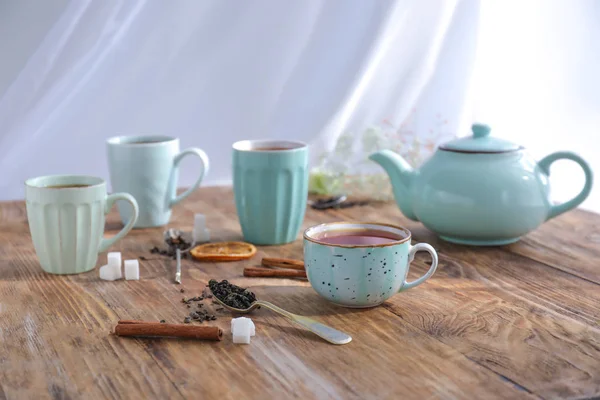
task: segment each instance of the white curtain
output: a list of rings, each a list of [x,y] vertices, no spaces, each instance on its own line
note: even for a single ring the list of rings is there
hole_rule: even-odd
[[[104,142],[110,135],[147,133],[180,136],[183,147],[196,146],[206,150],[212,163],[205,185],[230,181],[230,143],[245,138],[288,138],[310,142],[313,158],[334,147],[341,133],[383,124],[417,135],[435,133],[437,137],[451,137],[466,129],[472,117],[464,112],[475,55],[479,0],[289,0],[255,0],[250,2],[214,0],[147,1],[143,0],[54,0],[41,4],[36,0],[0,1],[0,54],[8,60],[0,70],[0,199],[23,198],[22,181],[31,176],[59,173],[91,174],[108,178]],[[188,186],[196,175],[192,165],[183,165],[179,185]]]
[[[589,163],[596,174],[596,183],[582,207],[600,212],[600,23],[600,2],[593,0],[501,0],[481,2],[479,40],[472,93],[473,117],[492,125],[492,134],[507,138],[526,146],[537,159],[557,150],[567,150],[577,152]],[[550,179],[554,200],[568,200],[583,188],[583,172],[573,163],[562,161],[552,166]]]

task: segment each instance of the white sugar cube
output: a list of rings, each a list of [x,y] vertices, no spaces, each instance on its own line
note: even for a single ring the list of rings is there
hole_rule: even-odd
[[[206,217],[202,214],[195,214],[194,218],[193,241],[197,243],[205,242],[209,241],[209,234],[206,228]]]
[[[139,280],[139,263],[137,259],[132,259],[134,260],[125,260],[124,262],[125,274],[125,279],[128,280]]]
[[[205,216],[202,214],[195,214],[194,219],[194,230],[204,230],[206,226],[205,224],[206,220]]]
[[[250,342],[250,337],[249,326],[245,325],[242,327],[245,329],[239,328],[238,328],[236,332],[233,335],[233,343],[238,344],[249,344]]]
[[[120,269],[122,264],[121,261],[121,253],[119,252],[109,252],[107,255],[107,264],[110,265],[117,265]]]
[[[102,266],[99,271],[99,275],[100,279],[111,281],[113,281],[121,278],[121,270],[120,266],[112,265],[108,264],[103,266]]]
[[[115,267],[117,272],[118,272],[118,277],[115,279],[121,279],[122,277],[122,272],[121,253],[119,252],[109,252],[107,255],[107,265],[109,265]]]
[[[198,232],[194,230],[193,237],[193,241],[196,243],[200,243],[209,242],[210,240],[210,232],[207,228],[203,230]]]
[[[231,324],[231,325],[232,332],[236,323],[246,323],[250,325],[250,334],[251,336],[255,336],[255,326],[253,322],[250,318],[242,317],[238,317],[240,318],[236,318],[232,319]]]
[[[249,318],[241,317],[240,318],[232,319],[232,324],[231,322],[232,329],[233,343],[244,344],[250,344],[250,337],[253,336],[254,326],[252,322]]]
[[[235,325],[241,321],[248,319],[249,318],[243,317],[240,317],[236,318],[232,318],[231,323],[231,329],[233,332],[234,328],[234,324]]]

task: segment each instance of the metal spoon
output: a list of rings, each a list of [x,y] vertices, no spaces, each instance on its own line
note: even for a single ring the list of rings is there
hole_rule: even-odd
[[[336,344],[340,345],[349,343],[352,339],[349,335],[330,327],[310,318],[291,313],[269,302],[258,300],[254,302],[246,309],[240,309],[231,307],[224,303],[213,293],[213,299],[225,308],[231,311],[238,313],[245,314],[250,312],[259,306],[267,308],[277,313],[286,317],[290,320],[304,327],[332,344]]]
[[[308,203],[313,209],[322,210],[333,208],[342,204],[347,200],[347,196],[343,194],[342,195],[334,196],[330,198],[326,199],[322,199],[319,201],[308,200]]]
[[[166,243],[168,239],[175,239],[180,238],[191,244],[187,247],[182,249],[176,247],[176,269],[175,282],[181,285],[181,256],[182,252],[186,252],[193,248],[195,244],[193,241],[192,233],[184,232],[174,229],[169,229],[163,232],[163,236]]]

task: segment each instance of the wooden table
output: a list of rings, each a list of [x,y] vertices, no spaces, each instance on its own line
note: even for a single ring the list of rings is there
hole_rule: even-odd
[[[141,256],[154,259],[141,262],[141,281],[99,281],[98,271],[72,276],[52,276],[41,271],[30,238],[23,201],[0,204],[0,399],[149,398],[245,399],[326,398],[339,399],[460,398],[468,399],[519,398],[589,398],[600,395],[600,215],[577,210],[549,222],[514,245],[495,248],[464,247],[442,242],[420,224],[405,219],[394,204],[381,204],[331,211],[308,210],[304,226],[339,220],[363,220],[391,222],[404,225],[413,232],[413,241],[431,243],[440,253],[440,267],[432,279],[415,289],[395,296],[381,306],[365,310],[347,309],[328,304],[302,280],[243,278],[242,267],[256,265],[263,256],[302,257],[302,241],[279,247],[262,247],[252,261],[215,264],[184,261],[184,285],[173,284],[174,261],[149,255],[149,249],[161,243],[162,229],[135,230],[111,250],[123,252],[124,260]],[[344,346],[332,346],[264,308],[253,313],[257,333],[250,345],[233,345],[230,334],[230,314],[221,311],[215,323],[226,331],[223,342],[164,339],[119,338],[110,333],[119,319],[182,321],[189,311],[181,298],[199,295],[210,278],[225,279],[251,288],[258,296],[299,314],[315,317],[352,335],[354,341]],[[175,208],[171,226],[192,229],[194,213],[205,213],[214,240],[242,240],[230,188],[204,188]],[[427,256],[420,253],[409,274],[411,279],[426,272]],[[107,232],[116,232],[121,225],[114,209],[107,219]],[[98,265],[105,263],[106,255],[101,254]]]

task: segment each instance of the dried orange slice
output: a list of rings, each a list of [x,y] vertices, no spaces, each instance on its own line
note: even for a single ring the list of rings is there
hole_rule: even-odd
[[[251,244],[243,242],[217,242],[215,243],[208,243],[199,245],[190,250],[190,253],[194,259],[201,261],[217,262],[230,261],[237,261],[251,258],[257,251],[256,247]]]

